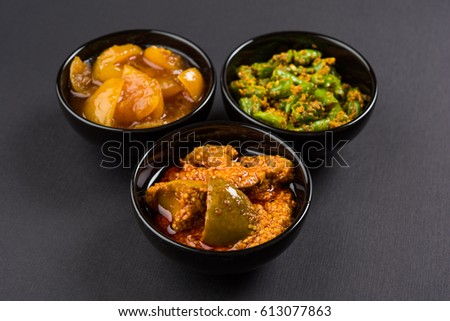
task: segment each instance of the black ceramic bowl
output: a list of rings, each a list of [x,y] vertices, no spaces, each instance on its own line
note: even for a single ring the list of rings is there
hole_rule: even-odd
[[[156,248],[178,262],[192,269],[210,274],[220,274],[237,273],[252,270],[273,259],[287,248],[298,234],[303,224],[305,215],[309,207],[312,193],[311,178],[309,172],[293,149],[276,137],[250,125],[230,122],[206,122],[185,127],[164,137],[155,143],[138,164],[133,174],[131,184],[131,196],[137,220],[145,235]],[[154,224],[152,211],[148,208],[144,197],[147,188],[159,180],[165,169],[176,164],[179,159],[183,157],[195,147],[203,145],[207,143],[218,144],[222,145],[231,144],[242,154],[276,154],[281,155],[291,160],[295,166],[295,181],[291,187],[295,194],[298,202],[295,212],[295,217],[291,226],[275,239],[261,245],[248,249],[223,252],[211,251],[192,248],[176,242],[170,239],[158,231]]]
[[[221,77],[221,87],[223,100],[228,114],[232,120],[240,121],[252,124],[282,137],[287,143],[291,142],[297,151],[301,152],[303,159],[310,167],[321,166],[326,161],[330,161],[331,154],[336,143],[349,141],[360,132],[369,119],[377,98],[378,90],[376,78],[373,70],[364,57],[354,49],[341,41],[328,36],[308,32],[288,31],[262,35],[247,41],[235,49],[227,59],[223,67]],[[325,131],[313,132],[298,132],[280,129],[259,121],[242,111],[239,107],[237,99],[233,95],[230,89],[230,83],[237,78],[236,68],[244,64],[251,64],[255,62],[263,62],[269,60],[274,54],[293,49],[299,50],[306,48],[315,48],[322,52],[324,57],[336,57],[336,70],[342,77],[342,81],[358,87],[365,94],[369,95],[370,99],[361,115],[343,126]]]
[[[117,141],[122,142],[126,133],[128,140],[137,140],[144,143],[148,143],[181,126],[191,123],[206,120],[213,103],[215,87],[215,72],[210,59],[199,47],[190,41],[177,35],[166,32],[153,30],[129,30],[106,35],[90,41],[77,49],[64,61],[57,76],[56,89],[58,99],[62,110],[68,121],[79,134],[91,141],[102,144],[106,141]],[[104,50],[114,45],[121,45],[129,43],[135,44],[144,48],[153,45],[166,47],[179,54],[186,59],[192,65],[198,68],[204,77],[206,88],[205,95],[199,103],[197,108],[189,114],[178,120],[162,126],[145,129],[123,129],[104,126],[90,121],[81,116],[69,103],[70,89],[69,79],[70,65],[75,56],[79,56],[83,60],[95,58]]]

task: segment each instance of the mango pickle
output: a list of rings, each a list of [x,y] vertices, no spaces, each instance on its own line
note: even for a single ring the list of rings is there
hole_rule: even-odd
[[[70,80],[71,92],[70,103],[79,114],[91,121],[104,126],[128,129],[140,129],[161,126],[174,121],[192,112],[197,106],[203,95],[205,89],[203,77],[199,71],[180,55],[167,48],[152,46],[144,48],[134,44],[113,45],[105,50],[95,59],[82,60],[78,55],[72,61],[70,67]]]
[[[174,231],[181,231],[199,224],[196,221],[205,209],[204,203],[206,202],[207,184],[201,181],[189,181],[175,180],[170,182],[157,184],[148,189],[146,196],[151,206],[157,208],[162,211],[167,215],[167,219],[171,221],[171,224]]]
[[[159,230],[168,237],[180,243],[195,248],[218,251],[226,251],[250,248],[264,243],[278,236],[292,223],[294,211],[297,204],[290,186],[294,180],[294,167],[291,161],[278,155],[267,155],[249,156],[239,155],[238,151],[230,145],[223,146],[207,144],[194,149],[179,161],[180,165],[169,168],[162,176],[161,180],[148,188],[145,197],[155,223]]]
[[[250,234],[252,230],[249,225],[256,215],[253,205],[247,196],[241,191],[223,179],[218,178],[208,180],[208,189],[206,205],[207,209],[205,213],[205,223],[201,241],[209,245],[216,246],[225,246],[232,245]]]

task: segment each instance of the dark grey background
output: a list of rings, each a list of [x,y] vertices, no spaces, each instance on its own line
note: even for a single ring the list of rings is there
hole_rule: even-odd
[[[313,1],[263,0],[59,1],[15,1],[2,4],[0,19],[1,166],[0,195],[0,299],[9,300],[271,300],[450,300],[450,97],[450,1]],[[92,38],[115,31],[135,28],[160,29],[186,36],[209,53],[218,74],[226,57],[236,46],[255,35],[282,30],[304,30],[327,34],[342,40],[359,50],[370,62],[378,77],[380,93],[372,118],[363,132],[341,151],[350,168],[328,168],[313,172],[314,193],[313,202],[302,232],[292,246],[276,260],[259,270],[242,276],[212,277],[189,272],[160,255],[141,233],[133,216],[128,189],[131,170],[124,169],[108,170],[100,168],[100,149],[86,142],[70,128],[58,107],[54,88],[57,69],[71,51]],[[210,119],[226,118],[218,91]]]

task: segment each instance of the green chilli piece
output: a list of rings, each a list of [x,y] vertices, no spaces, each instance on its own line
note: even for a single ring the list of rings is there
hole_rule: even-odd
[[[282,114],[274,112],[266,111],[256,111],[252,116],[258,120],[259,120],[272,126],[279,128],[284,128],[286,125],[286,120],[284,116]]]
[[[324,119],[318,120],[310,124],[310,130],[308,131],[323,131],[329,129],[329,125],[330,119],[326,118]]]
[[[339,102],[336,98],[333,93],[322,88],[319,88],[314,91],[314,97],[319,101],[325,106],[329,106],[331,105],[338,104]]]
[[[258,96],[256,97],[263,98],[266,94],[267,90],[264,86],[250,85],[252,86],[248,86],[241,89],[240,90],[241,95],[247,97]]]
[[[301,98],[297,95],[291,95],[286,99],[282,101],[279,105],[279,109],[283,111],[288,114],[290,114],[295,105],[298,101]]]
[[[297,66],[292,64],[287,67],[288,71],[292,73],[293,75],[298,76],[306,72],[307,70],[308,69],[304,67],[299,65]]]
[[[358,100],[354,100],[352,101],[347,101],[346,105],[345,106],[347,115],[352,116],[356,116],[360,115],[361,111],[361,105]]]
[[[340,105],[336,103],[330,110],[328,114],[328,118],[331,120],[333,120],[337,118],[338,114],[342,111],[343,111]]]
[[[274,65],[266,62],[267,63],[255,63],[251,65],[252,68],[257,78],[267,78],[271,76],[274,69]]]
[[[256,97],[244,97],[240,99],[239,100],[239,104],[241,109],[246,113],[250,115],[251,115],[260,110],[261,104],[260,100]]]
[[[316,72],[322,72],[326,71],[327,74],[333,74],[333,69],[335,69],[331,66],[334,64],[333,60],[332,60],[328,58],[324,58],[326,59],[315,60],[312,64],[312,69]]]
[[[323,85],[325,81],[324,79],[324,75],[323,75],[319,73],[313,73],[315,74],[311,75],[311,82],[318,86],[319,86]]]
[[[240,79],[245,79],[249,80],[250,79],[255,79],[256,81],[256,78],[254,77],[252,68],[249,66],[243,65],[237,68],[237,74]]]
[[[335,97],[337,97],[339,101],[343,101],[345,98],[345,91],[343,87],[344,86],[339,85],[334,88],[334,93]]]
[[[297,77],[288,71],[283,68],[276,68],[275,70],[274,68],[272,75],[272,79],[289,79],[295,84],[300,84],[301,82],[301,80]]]
[[[322,85],[322,86],[327,88],[329,87],[334,88],[338,86],[341,86],[341,80],[335,75],[331,74],[327,74],[322,76],[324,81]]]
[[[291,80],[294,85],[300,86],[299,94],[300,93],[309,93],[314,85],[311,83],[301,79],[297,77],[283,68],[277,68],[273,71],[272,78],[272,79]]]
[[[309,66],[316,58],[320,58],[322,57],[322,53],[320,51],[312,49],[303,49],[299,51],[294,51],[294,58],[293,56],[294,61],[301,65],[302,66]]]
[[[322,115],[323,107],[320,103],[316,102],[315,104],[311,103],[311,104],[304,102],[298,102],[300,103],[296,104],[292,111],[291,116],[297,123],[304,124],[320,119]]]

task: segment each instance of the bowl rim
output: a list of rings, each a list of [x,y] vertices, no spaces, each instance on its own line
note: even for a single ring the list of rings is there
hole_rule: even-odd
[[[230,106],[244,118],[248,121],[253,124],[274,132],[280,135],[286,135],[286,134],[305,137],[320,135],[330,131],[337,133],[351,127],[369,114],[372,110],[378,98],[378,84],[375,72],[365,57],[350,45],[334,37],[319,33],[307,31],[293,30],[287,30],[262,34],[249,39],[238,46],[229,54],[222,67],[220,78],[220,84],[222,95],[227,101]],[[369,72],[373,92],[370,103],[366,106],[362,114],[351,121],[341,126],[331,129],[307,132],[300,132],[274,127],[256,119],[246,113],[239,108],[230,91],[225,79],[228,68],[231,61],[242,49],[256,41],[264,40],[266,38],[281,36],[286,36],[289,35],[293,35],[314,37],[321,38],[338,45],[349,52],[363,63]]]
[[[211,59],[202,48],[192,41],[175,33],[156,29],[130,29],[110,33],[99,36],[86,42],[71,52],[61,65],[58,71],[56,79],[56,94],[61,107],[77,120],[89,126],[112,132],[121,133],[127,132],[140,133],[155,133],[168,128],[178,126],[189,120],[196,114],[206,107],[214,97],[215,92],[217,85],[216,73]],[[137,129],[131,129],[105,126],[91,121],[78,114],[71,106],[62,93],[63,91],[60,85],[60,81],[63,71],[70,66],[71,60],[89,45],[99,41],[105,40],[113,36],[119,36],[134,33],[144,33],[161,35],[169,37],[185,44],[195,49],[203,58],[206,62],[211,73],[211,84],[207,93],[200,103],[193,111],[177,120],[166,124],[154,127]]]
[[[139,219],[146,227],[152,233],[158,237],[158,239],[171,245],[183,251],[193,253],[214,256],[221,256],[225,257],[258,252],[272,246],[285,238],[299,228],[305,217],[309,209],[311,203],[313,190],[311,176],[310,172],[303,162],[302,158],[298,154],[293,148],[282,139],[275,135],[253,125],[241,122],[227,121],[208,121],[191,124],[173,131],[158,139],[139,161],[133,171],[130,186],[130,190],[133,208]],[[306,193],[305,203],[301,212],[297,219],[287,228],[280,234],[271,240],[262,244],[250,248],[230,251],[217,251],[195,248],[176,242],[163,234],[150,224],[146,220],[140,210],[138,197],[135,189],[138,176],[141,166],[146,160],[148,156],[156,146],[160,145],[163,141],[171,140],[172,136],[181,131],[193,131],[196,129],[209,126],[220,126],[224,125],[231,127],[243,127],[260,133],[264,135],[270,135],[276,142],[284,147],[288,152],[292,154],[300,166],[301,171],[305,179]]]

